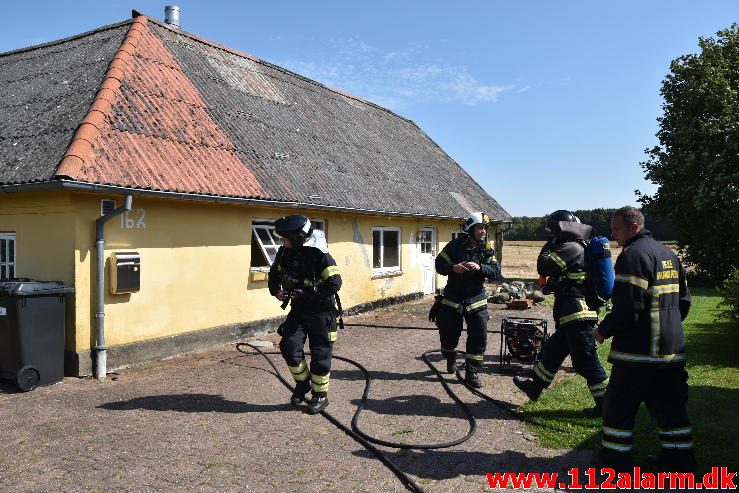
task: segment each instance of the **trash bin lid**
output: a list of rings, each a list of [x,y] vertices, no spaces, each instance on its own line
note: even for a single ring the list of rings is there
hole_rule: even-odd
[[[74,288],[65,285],[60,281],[35,281],[25,279],[0,282],[0,294],[4,294],[12,296],[27,296],[70,293],[74,292]]]

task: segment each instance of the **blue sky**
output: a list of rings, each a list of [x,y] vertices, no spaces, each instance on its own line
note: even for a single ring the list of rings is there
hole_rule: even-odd
[[[636,204],[634,188],[650,193],[656,188],[644,180],[639,164],[644,158],[644,149],[656,144],[657,117],[661,114],[660,85],[676,56],[698,52],[698,36],[709,36],[739,20],[739,0],[624,0],[607,2],[590,0],[482,1],[419,0],[325,1],[223,1],[214,0],[169,2],[180,6],[182,29],[250,54],[381,105],[415,122],[513,215],[539,216],[560,208],[585,209]],[[132,7],[161,21],[166,2],[102,0],[16,2],[0,0],[0,52],[58,39],[129,18]]]

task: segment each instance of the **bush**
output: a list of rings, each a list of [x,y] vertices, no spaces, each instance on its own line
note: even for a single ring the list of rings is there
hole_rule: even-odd
[[[712,288],[716,289],[717,284],[711,277],[704,272],[696,269],[688,271],[686,275],[687,281],[689,288],[697,287]]]
[[[728,307],[728,310],[721,312],[718,318],[725,318],[737,321],[739,321],[739,269],[734,268],[732,273],[723,283],[720,289],[720,291],[724,298],[718,305]]]

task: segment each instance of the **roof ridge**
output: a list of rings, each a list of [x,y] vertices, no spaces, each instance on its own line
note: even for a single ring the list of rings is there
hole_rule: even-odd
[[[213,47],[250,60],[268,67],[299,78],[305,81],[318,86],[345,97],[358,101],[386,112],[400,119],[413,123],[413,121],[395,113],[391,110],[372,102],[351,94],[329,86],[292,71],[288,69],[271,63],[249,54],[189,32],[174,27],[158,20],[149,18],[149,22],[178,34],[188,37],[194,40]]]
[[[5,52],[0,52],[0,57],[11,55],[34,50],[68,42],[80,38],[90,36],[96,33],[117,28],[127,24],[135,22],[135,19],[129,19],[127,20],[102,26],[88,31],[63,38],[27,47],[20,48]]]
[[[78,176],[87,159],[92,155],[95,140],[100,136],[103,124],[112,113],[112,104],[120,87],[123,76],[131,58],[136,50],[143,31],[147,30],[147,16],[138,16],[130,21],[131,26],[119,49],[114,56],[110,64],[89,111],[78,127],[67,150],[61,160],[52,176],[56,178]]]

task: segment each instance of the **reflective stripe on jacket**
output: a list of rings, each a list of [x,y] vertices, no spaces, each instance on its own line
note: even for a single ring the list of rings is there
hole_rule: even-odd
[[[487,308],[487,295],[483,290],[483,292],[473,297],[457,302],[451,300],[445,297],[442,299],[441,304],[454,310],[461,314],[465,313],[472,314]]]
[[[544,245],[537,260],[537,270],[540,275],[551,278],[554,286],[555,303],[553,313],[558,327],[571,323],[585,320],[590,321],[598,320],[598,313],[588,305],[585,296],[585,284],[589,278],[586,269],[585,251],[582,240],[574,240],[557,243],[551,241]]]
[[[496,258],[492,243],[480,244],[473,248],[469,235],[461,235],[445,245],[435,260],[435,267],[438,274],[449,277],[444,290],[444,298],[452,302],[461,303],[480,294],[485,294],[484,279],[495,280],[500,278],[500,267]],[[452,269],[456,263],[474,262],[480,265],[480,270],[461,274],[454,273]]]
[[[337,266],[331,255],[313,247],[304,247],[297,249],[281,246],[277,253],[275,260],[269,271],[268,282],[269,291],[273,296],[280,290],[302,289],[305,294],[292,300],[291,305],[296,308],[312,311],[318,311],[335,310],[333,298],[342,286],[342,280]]]
[[[689,311],[691,298],[686,282],[684,268],[674,252],[652,238],[648,230],[643,229],[627,242],[615,265],[615,282],[612,300],[613,308],[600,325],[599,330],[604,337],[614,336],[608,361],[624,364],[665,364],[670,363],[685,364],[685,348],[682,321]]]

